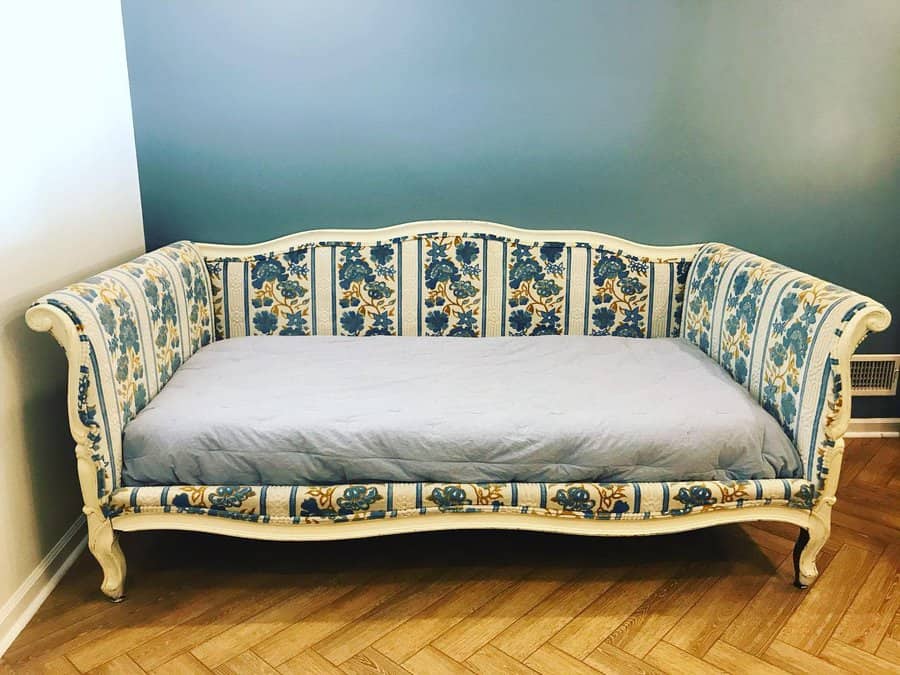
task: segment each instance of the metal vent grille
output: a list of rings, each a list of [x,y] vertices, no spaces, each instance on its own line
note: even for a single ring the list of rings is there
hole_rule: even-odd
[[[897,393],[898,374],[900,370],[900,355],[857,355],[851,359],[851,376],[852,396],[891,396]]]

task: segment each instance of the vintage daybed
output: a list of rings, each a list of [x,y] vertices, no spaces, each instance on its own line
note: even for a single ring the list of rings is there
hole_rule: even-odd
[[[888,327],[889,311],[868,298],[721,243],[657,248],[585,231],[533,231],[474,221],[426,221],[373,230],[310,231],[247,247],[177,242],[38,300],[26,313],[29,327],[54,334],[69,360],[69,413],[91,549],[103,569],[102,591],[115,601],[123,597],[126,568],[117,533],[153,529],[178,529],[275,540],[323,540],[442,529],[491,528],[618,536],[658,534],[753,520],[783,521],[801,527],[795,554],[796,584],[804,587],[817,577],[815,558],[828,537],[848,419],[850,357],[867,333]],[[482,340],[433,340],[433,336],[486,338]]]

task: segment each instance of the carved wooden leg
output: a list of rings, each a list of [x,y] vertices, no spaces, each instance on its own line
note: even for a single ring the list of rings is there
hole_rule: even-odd
[[[830,533],[830,526],[825,524],[822,520],[814,516],[810,521],[809,529],[801,529],[795,545],[793,555],[795,574],[794,584],[797,588],[806,589],[815,581],[819,574],[815,561],[818,554],[826,542]]]
[[[101,566],[103,573],[103,581],[101,585],[101,591],[113,602],[121,602],[124,598],[124,584],[126,573],[126,560],[117,540],[118,536],[109,520],[92,508],[85,507],[84,511],[87,517],[88,529],[88,547]]]

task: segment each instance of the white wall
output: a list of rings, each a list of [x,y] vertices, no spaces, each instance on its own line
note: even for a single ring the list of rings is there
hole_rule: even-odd
[[[65,403],[66,362],[61,350],[49,335],[32,333],[25,326],[23,313],[35,297],[143,252],[144,242],[121,12],[118,0],[76,2],[27,1],[0,5],[0,247],[0,503],[0,608],[79,515],[81,502],[76,479],[72,440],[68,434]]]

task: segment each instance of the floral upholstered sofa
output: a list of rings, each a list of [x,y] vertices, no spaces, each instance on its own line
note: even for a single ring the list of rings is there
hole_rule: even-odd
[[[115,601],[124,597],[125,560],[117,542],[117,533],[153,529],[180,529],[275,540],[317,540],[460,528],[524,529],[595,535],[649,535],[752,520],[777,520],[801,527],[795,553],[796,585],[805,586],[817,577],[815,558],[828,537],[849,414],[849,357],[869,332],[884,330],[891,320],[887,309],[871,299],[721,243],[655,248],[591,232],[526,230],[475,221],[427,221],[374,230],[311,231],[248,247],[177,242],[39,299],[27,312],[27,324],[36,331],[50,331],[66,351],[69,364],[69,418],[89,531],[89,546],[105,572],[101,590]],[[343,484],[196,484],[130,485],[123,477],[123,432],[191,357],[218,341],[253,335],[516,337],[546,335],[678,338],[710,358],[775,419],[798,452],[802,470],[797,477],[719,481],[597,482],[366,482]]]

